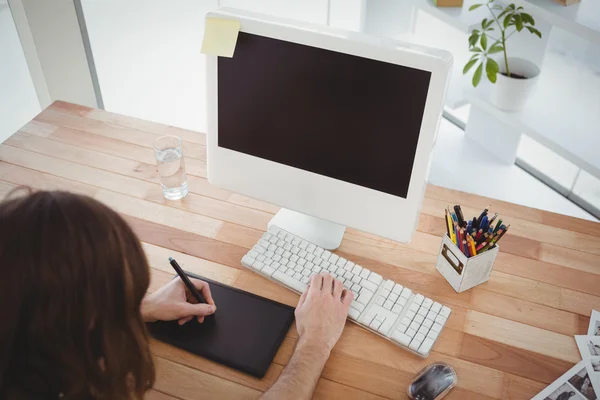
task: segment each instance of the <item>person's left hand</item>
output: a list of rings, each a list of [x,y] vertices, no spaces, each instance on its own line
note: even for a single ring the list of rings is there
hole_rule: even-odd
[[[145,322],[153,322],[159,320],[168,321],[177,320],[181,326],[196,316],[199,323],[203,322],[205,317],[212,314],[216,311],[216,307],[210,291],[208,283],[191,277],[190,280],[200,292],[208,304],[199,304],[180,278],[177,277],[153,293],[146,295],[141,304],[141,313]]]

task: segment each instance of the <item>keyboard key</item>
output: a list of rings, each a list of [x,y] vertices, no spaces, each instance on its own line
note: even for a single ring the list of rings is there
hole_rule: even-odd
[[[429,310],[425,309],[422,305],[417,312],[418,315],[422,315],[424,317],[427,315],[428,311]]]
[[[424,296],[420,294],[416,294],[414,300],[413,300],[416,304],[421,305],[424,299]]]
[[[363,269],[362,267],[358,265],[354,265],[352,271],[355,275],[360,275],[362,273]]]
[[[373,272],[372,271],[368,278],[368,281],[370,281],[378,285],[382,282],[383,278],[379,275]]]
[[[272,257],[274,261],[278,261],[282,259],[281,255],[277,254],[276,254]]]
[[[316,246],[314,244],[310,243],[309,243],[306,250],[307,252],[312,254],[316,250]]]
[[[303,250],[306,250],[308,246],[308,242],[304,241],[301,241],[300,245],[298,247]]]
[[[295,246],[294,247],[293,246],[291,250],[290,250],[292,254],[298,254],[300,250],[299,247]]]
[[[400,296],[396,302],[396,304],[397,304],[403,307],[406,305],[408,300],[405,298],[401,297]]]
[[[331,263],[335,264],[339,260],[339,256],[335,254],[331,254],[331,256],[330,256],[328,261]]]
[[[327,260],[331,257],[332,253],[326,250],[325,249],[322,253],[321,258],[325,260]]]
[[[414,330],[410,328],[408,328],[405,333],[407,335],[412,339],[416,334],[416,330]]]
[[[422,305],[426,308],[429,309],[433,303],[433,300],[429,298],[425,298]]]
[[[316,257],[321,257],[322,253],[323,255],[324,249],[319,247],[318,247],[313,251],[313,255],[314,253]]]
[[[292,241],[291,245],[292,244],[294,246],[298,246],[300,243],[301,242],[300,239],[296,238],[293,238]]]
[[[264,263],[266,266],[270,266],[273,262],[273,260],[268,258],[268,259],[265,260]]]
[[[415,338],[414,338],[409,345],[409,348],[414,350],[417,351],[420,346],[422,342],[423,341],[420,341]]]
[[[272,237],[274,236],[270,233],[268,232],[264,232],[262,237],[263,239],[268,240]]]
[[[253,263],[252,268],[257,270],[260,271],[264,266],[263,262],[257,261]]]
[[[277,245],[278,247],[282,247],[285,246],[286,242],[285,240],[281,239],[279,241],[278,239]]]
[[[269,247],[270,243],[267,241],[263,239],[260,239],[258,242],[259,245],[265,248]]]
[[[362,288],[358,283],[354,283],[352,287],[351,288],[352,291],[356,293],[355,294],[359,293]]]
[[[401,310],[402,312],[403,307],[397,304],[396,304],[392,307],[392,311],[396,313],[400,314]]]
[[[298,254],[299,257],[301,258],[305,258],[308,254],[305,250],[301,249]]]
[[[276,255],[281,255],[285,253],[283,252],[285,252],[283,248],[278,248],[275,252]]]
[[[440,303],[436,302],[431,306],[431,310],[435,312],[435,313],[439,313],[442,307],[442,305]]]
[[[261,261],[261,262],[265,260],[266,260],[266,256],[263,254],[259,254],[259,255],[256,259],[258,260],[256,261]]]
[[[301,259],[298,260],[297,264],[301,266],[304,266],[307,262],[306,260],[301,258]]]
[[[388,297],[388,301],[389,299],[392,303],[396,303],[397,299],[398,299],[398,295],[393,293],[393,291]]]
[[[414,311],[410,311],[410,310],[404,315],[407,317],[411,320],[415,317],[416,313]]]
[[[378,296],[375,301],[375,304],[382,306],[384,304],[385,300],[382,296]]]
[[[412,319],[405,316],[402,320],[401,323],[402,324],[408,326],[411,324],[412,320]]]
[[[308,285],[308,284],[310,281],[309,277],[306,277],[306,276],[302,278],[301,281],[303,283]]]
[[[282,254],[282,258],[286,259],[290,259],[290,258],[292,255],[292,253],[288,251],[286,251]]]
[[[357,299],[357,301],[363,304],[367,305],[368,303],[371,299],[374,293],[367,289],[364,289],[364,286],[359,296]]]
[[[426,339],[425,335],[421,334],[422,333],[418,333],[414,336],[414,340],[416,340],[420,342],[421,342]]]
[[[386,318],[386,319],[381,325],[378,330],[378,332],[384,335],[387,335],[390,330],[392,326],[395,321],[395,319],[390,318]]]
[[[354,275],[353,279],[352,277],[352,282],[356,284],[359,284],[362,280],[359,275]]]
[[[389,310],[392,310],[392,308],[394,304],[392,301],[388,300],[387,299],[383,305],[383,307]]]
[[[435,320],[435,319],[437,315],[436,313],[430,310],[427,314],[426,317],[426,318],[431,320]]]
[[[253,258],[254,258],[258,257],[259,253],[254,250],[250,250],[247,255]]]
[[[285,251],[291,251],[291,250],[294,246],[290,243],[286,243],[283,247]]]
[[[396,329],[396,331],[398,331],[404,333],[408,328],[407,326],[403,324],[399,324]]]
[[[409,336],[401,332],[396,331],[392,334],[391,339],[396,342],[404,346],[408,346],[412,338]]]
[[[423,323],[423,327],[424,326],[428,328],[432,328],[430,327],[432,326],[434,322],[430,319],[425,319]]]
[[[279,270],[279,271],[283,273],[286,273],[288,269],[287,267],[283,266],[277,269]]]
[[[394,286],[393,290],[392,288],[392,293],[393,293],[399,296],[401,293],[403,289],[403,286],[399,284],[396,283]]]
[[[381,295],[386,298],[389,296],[390,292],[389,290],[385,289],[381,292]]]
[[[424,317],[420,315],[416,315],[414,319],[414,321],[421,325],[424,321],[425,319]]]
[[[299,256],[297,255],[292,255],[289,259],[291,260],[289,261],[296,262],[299,260]]]
[[[439,314],[443,316],[443,317],[448,318],[449,316],[451,311],[449,307],[443,306]]]
[[[435,320],[435,322],[440,324],[443,325],[445,324],[447,319],[444,317],[440,315],[438,315]]]
[[[436,324],[435,322],[431,328],[431,330],[436,332],[440,332],[442,328],[442,325],[436,322]]]
[[[419,305],[413,302],[410,306],[409,309],[409,310],[414,312],[416,313],[419,309]]]
[[[385,316],[381,314],[378,313],[375,318],[375,320],[380,321],[378,322],[383,322],[385,320]]]
[[[439,335],[440,332],[438,331],[434,331],[432,328],[427,335],[427,338],[429,338],[435,341]]]
[[[365,269],[364,268],[360,275],[362,277],[360,278],[366,279],[368,278],[371,272],[369,270]]]
[[[411,290],[405,287],[400,295],[402,297],[407,299],[411,296],[412,292]]]
[[[293,277],[296,272],[293,269],[289,268],[288,269],[286,272],[286,275],[292,277]]]
[[[354,277],[354,275],[349,271],[345,271],[344,276],[347,279],[352,280]]]
[[[374,330],[378,330],[381,325],[381,322],[377,321],[378,320],[373,320],[369,326]]]
[[[307,261],[312,262],[315,258],[314,254],[308,254],[304,257]]]
[[[420,324],[416,323],[418,322],[412,321],[409,327],[409,328],[415,331],[416,332],[420,328]]]
[[[377,285],[372,282],[368,280],[365,280],[363,276],[363,281],[361,282],[362,286],[368,289],[373,292],[374,292],[378,289],[378,285]]]
[[[376,314],[371,311],[370,311],[363,315],[362,315],[359,321],[361,323],[366,326],[369,326],[373,320]]]
[[[342,258],[340,258],[336,264],[337,265],[344,268],[346,270],[352,272],[353,269],[355,264]]]
[[[312,271],[308,269],[304,269],[302,272],[302,276],[303,275],[307,277],[311,275]]]
[[[435,341],[430,338],[426,338],[422,343],[418,350],[419,353],[424,355],[428,354],[432,347]]]
[[[287,286],[298,292],[303,292],[307,289],[307,285],[290,277],[286,274],[280,272],[282,271],[275,271],[272,276],[273,278]]]
[[[260,254],[264,254],[266,251],[267,250],[263,247],[259,245],[255,245],[253,248],[254,251]]]
[[[417,334],[421,334],[423,337],[424,338],[427,334],[429,330],[430,329],[424,326],[421,326],[418,331]]]
[[[278,227],[274,225],[270,225],[268,228],[268,232],[273,235],[277,235],[281,231]]]
[[[361,303],[354,300],[351,305],[351,307],[356,309],[361,312],[364,311],[365,307],[365,305]]]
[[[299,281],[301,280],[303,276],[300,272],[296,272],[294,275],[294,279],[298,280]]]
[[[395,284],[393,281],[389,280],[387,280],[384,285],[384,289],[391,291],[393,288]]]
[[[354,319],[352,320],[357,320],[360,315],[360,311],[351,307],[348,314],[349,318]]]
[[[251,267],[252,265],[256,260],[252,257],[248,256],[250,255],[245,255],[242,259],[242,264],[247,267]]]

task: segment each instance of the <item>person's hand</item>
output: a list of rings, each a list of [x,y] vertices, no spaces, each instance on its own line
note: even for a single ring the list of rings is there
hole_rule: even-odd
[[[166,321],[177,320],[181,326],[196,316],[200,324],[204,321],[204,317],[212,314],[216,311],[216,307],[210,291],[208,283],[191,277],[190,280],[200,292],[208,304],[198,304],[195,298],[187,288],[181,279],[177,277],[153,293],[146,295],[141,304],[141,311],[144,321],[149,322],[160,320]]]
[[[342,282],[334,279],[332,275],[325,273],[313,275],[308,289],[302,294],[295,312],[297,328],[299,335],[298,346],[307,345],[329,353],[340,337],[343,330],[350,305],[354,297],[353,292],[344,289]]]

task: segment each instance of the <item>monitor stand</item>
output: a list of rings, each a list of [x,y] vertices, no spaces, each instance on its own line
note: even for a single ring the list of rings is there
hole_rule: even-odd
[[[273,225],[278,227],[303,239],[327,250],[335,250],[340,246],[345,230],[345,226],[290,210],[282,208],[269,222],[269,227]]]

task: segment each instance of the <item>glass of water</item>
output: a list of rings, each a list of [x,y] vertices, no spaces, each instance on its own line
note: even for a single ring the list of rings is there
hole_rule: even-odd
[[[185,168],[181,138],[174,136],[163,136],[156,139],[153,146],[157,162],[157,166],[164,197],[170,200],[178,200],[184,197],[188,194],[188,187]]]

